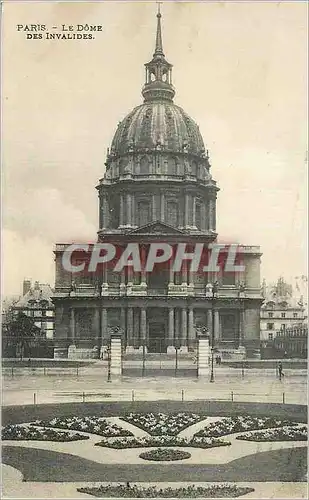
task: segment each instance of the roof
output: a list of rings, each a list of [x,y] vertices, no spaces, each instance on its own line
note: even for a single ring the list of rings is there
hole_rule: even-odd
[[[36,283],[15,305],[14,307],[18,308],[27,307],[31,306],[31,301],[38,304],[43,301],[47,301],[49,307],[53,307],[52,296],[53,298],[53,291],[49,284],[42,284]]]

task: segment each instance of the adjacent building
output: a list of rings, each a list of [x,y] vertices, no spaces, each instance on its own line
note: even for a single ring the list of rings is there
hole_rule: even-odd
[[[109,343],[110,333],[115,329],[121,332],[125,352],[137,352],[142,348],[150,352],[174,353],[176,348],[184,354],[196,348],[196,331],[202,326],[214,331],[216,347],[224,357],[258,357],[260,344],[260,307],[262,300],[260,285],[260,246],[240,246],[241,261],[245,266],[245,272],[239,275],[222,273],[195,274],[191,272],[189,266],[185,266],[177,273],[169,270],[152,273],[141,272],[132,274],[129,268],[121,274],[105,268],[101,276],[74,277],[62,267],[62,256],[68,244],[56,244],[55,254],[56,268],[55,293],[53,297],[55,308],[55,357],[97,357],[103,347]],[[157,14],[156,47],[151,61],[145,64],[145,81],[142,91],[143,103],[136,107],[119,123],[106,159],[104,175],[96,187],[99,198],[99,222],[97,241],[117,243],[119,247],[131,242],[143,243],[142,258],[146,259],[150,242],[161,241],[188,243],[188,247],[200,242],[207,244],[217,241],[216,220],[216,201],[219,189],[213,177],[209,155],[197,124],[183,109],[174,103],[175,90],[172,81],[172,66],[165,57],[162,44],[161,15]],[[209,284],[218,281],[218,289],[215,297],[209,293]]]
[[[307,359],[308,351],[308,327],[307,323],[302,325],[296,325],[279,331],[274,340],[274,347],[281,358],[300,358]]]
[[[293,331],[302,327],[306,321],[305,307],[303,299],[300,297],[296,297],[293,293],[292,285],[286,283],[281,276],[276,283],[266,286],[266,284],[263,285],[263,289],[264,301],[261,308],[261,342],[265,345],[270,341],[272,341],[280,334],[286,330]]]
[[[30,280],[24,280],[23,285],[23,293],[21,298],[13,304],[12,311],[15,312],[21,312],[33,318],[36,325],[47,339],[52,339],[54,336],[54,305],[52,301],[53,291],[49,284],[41,284],[37,281],[32,285]]]

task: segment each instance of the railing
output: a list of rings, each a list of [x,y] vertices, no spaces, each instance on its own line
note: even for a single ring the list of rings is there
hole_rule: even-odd
[[[244,392],[240,391],[236,388],[223,391],[218,391],[211,393],[198,388],[194,390],[179,386],[175,387],[170,391],[165,394],[160,391],[150,391],[146,389],[125,388],[120,390],[107,385],[106,389],[96,390],[59,391],[41,390],[34,391],[30,390],[15,394],[14,391],[3,391],[3,406],[48,404],[53,403],[88,403],[105,401],[126,403],[124,402],[160,401],[188,402],[192,401],[201,402],[229,402],[234,404],[241,403],[275,403],[283,405],[295,404],[306,405],[306,401],[303,397],[303,392],[294,390],[292,391],[262,392]]]

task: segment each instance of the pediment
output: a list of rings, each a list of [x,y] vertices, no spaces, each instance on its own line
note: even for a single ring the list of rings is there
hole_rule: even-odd
[[[165,223],[160,221],[156,221],[143,226],[142,226],[130,232],[130,234],[157,234],[172,235],[176,235],[185,234],[184,232]]]

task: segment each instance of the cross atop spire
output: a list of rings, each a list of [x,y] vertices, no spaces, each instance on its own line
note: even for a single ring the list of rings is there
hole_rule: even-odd
[[[154,56],[157,55],[159,55],[164,56],[163,49],[162,40],[161,23],[161,19],[160,6],[161,2],[157,2],[158,6],[157,21],[156,42],[155,47],[155,51]]]

